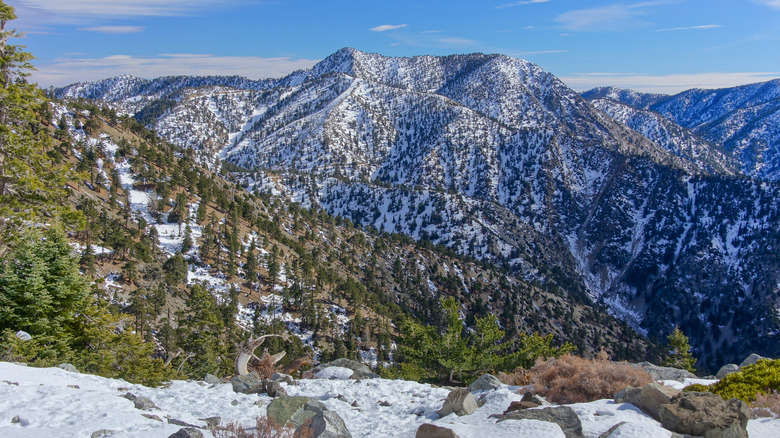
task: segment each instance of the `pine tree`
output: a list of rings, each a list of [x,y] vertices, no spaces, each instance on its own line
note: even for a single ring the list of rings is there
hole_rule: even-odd
[[[695,366],[696,358],[693,357],[690,351],[689,339],[676,325],[674,330],[667,338],[667,349],[668,353],[666,358],[662,363],[662,365],[686,370],[692,373],[696,371]]]
[[[27,82],[26,78],[33,68],[30,61],[35,58],[20,45],[9,44],[9,40],[20,37],[19,31],[7,29],[8,22],[16,18],[15,9],[0,0],[0,232],[7,234],[20,226],[26,220],[33,220],[43,215],[62,216],[68,225],[81,225],[80,215],[73,212],[62,200],[68,193],[66,183],[74,175],[64,163],[56,162],[45,152],[52,146],[52,140],[42,123],[40,114],[50,112],[44,93],[36,86]]]

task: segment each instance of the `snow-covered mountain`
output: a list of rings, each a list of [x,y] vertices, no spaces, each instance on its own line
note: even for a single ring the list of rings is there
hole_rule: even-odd
[[[118,89],[110,84],[137,84],[128,77],[59,89],[59,96],[101,98],[143,120],[172,141],[200,150],[234,165],[247,187],[283,193],[305,205],[316,204],[360,224],[449,246],[460,252],[503,265],[527,279],[560,288],[579,300],[599,299],[638,329],[661,339],[678,324],[691,339],[704,363],[713,368],[755,350],[769,356],[780,354],[780,260],[778,184],[734,177],[730,160],[715,145],[655,119],[653,130],[632,129],[605,105],[593,105],[537,65],[504,56],[479,54],[436,57],[392,58],[343,48],[309,70],[296,72],[282,79],[253,82],[232,78],[164,78]],[[635,95],[633,103],[660,105],[658,99]],[[670,136],[680,141],[665,144],[661,139]]]
[[[591,90],[582,94],[589,99],[604,98],[624,103],[635,107],[654,111],[683,127],[688,128],[705,139],[720,145],[742,163],[742,170],[746,175],[776,181],[780,178],[780,78],[767,82],[714,90],[694,89],[671,96],[638,93],[609,87]]]

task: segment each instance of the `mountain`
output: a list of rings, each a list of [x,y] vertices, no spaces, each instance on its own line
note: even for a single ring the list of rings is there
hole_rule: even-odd
[[[754,177],[776,181],[780,178],[780,116],[780,78],[767,82],[713,90],[693,89],[671,96],[638,93],[614,88],[589,90],[582,95],[588,99],[605,98],[640,108],[654,111],[675,123],[690,130],[709,141],[722,145],[724,149],[741,162],[743,173]]]
[[[690,338],[703,367],[711,369],[755,351],[770,356],[779,355],[780,252],[778,185],[735,176],[730,161],[716,145],[656,121],[659,129],[680,137],[679,146],[644,136],[596,106],[532,63],[499,55],[472,54],[437,57],[391,58],[343,48],[309,70],[296,72],[284,78],[231,88],[225,78],[198,79],[202,85],[192,88],[180,79],[162,78],[144,86],[150,93],[124,97],[99,83],[57,90],[59,96],[86,97],[79,89],[102,90],[93,95],[118,108],[132,108],[135,116],[178,145],[195,149],[203,161],[223,159],[224,167],[247,189],[283,195],[308,207],[317,207],[382,232],[406,234],[506,268],[518,278],[558,291],[572,302],[607,304],[612,312],[655,339],[665,337],[677,324]],[[650,102],[657,98],[637,97],[634,102]]]

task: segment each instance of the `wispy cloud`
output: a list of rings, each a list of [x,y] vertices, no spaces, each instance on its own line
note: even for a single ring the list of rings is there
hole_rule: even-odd
[[[708,25],[703,25],[683,27],[671,28],[661,29],[655,30],[658,32],[674,31],[685,30],[708,29],[720,28],[723,25],[710,24]]]
[[[710,72],[706,73],[667,75],[649,75],[626,73],[577,73],[559,77],[562,81],[575,90],[582,91],[601,86],[615,86],[642,92],[646,92],[666,94],[673,94],[693,88],[714,89],[766,81],[780,77],[780,72],[747,72],[733,73]]]
[[[35,9],[57,15],[72,16],[90,16],[113,17],[190,15],[194,11],[202,7],[224,5],[225,1],[219,0],[168,0],[164,1],[154,0],[18,0],[19,6]]]
[[[59,86],[81,81],[95,80],[122,74],[129,74],[140,77],[151,78],[172,75],[236,75],[248,77],[253,79],[275,77],[281,77],[294,71],[313,66],[318,60],[290,58],[291,57],[267,58],[244,56],[215,56],[207,54],[162,54],[157,56],[145,57],[126,55],[114,55],[102,58],[64,57],[48,62],[36,62],[37,70],[31,75],[31,79],[43,86]]]
[[[426,31],[422,31],[419,33],[426,34],[441,33],[444,31],[440,30],[428,30]]]
[[[375,32],[383,32],[391,30],[399,29],[408,27],[408,25],[406,24],[394,25],[387,24],[385,25],[381,25],[370,29],[370,31]]]
[[[756,3],[761,4],[778,9],[780,9],[780,0],[752,0]]]
[[[498,9],[513,7],[526,5],[538,3],[545,3],[549,1],[550,0],[529,0],[525,1],[520,1],[511,3],[503,4],[495,7]]]
[[[557,16],[555,19],[563,28],[572,31],[619,31],[635,27],[644,24],[638,17],[646,13],[645,9],[651,7],[663,5],[668,3],[668,1],[649,1],[640,3],[628,4],[615,4],[601,7],[568,11]]]
[[[83,31],[87,31],[110,34],[127,34],[138,33],[142,32],[146,28],[139,26],[99,26],[95,27],[90,27],[80,28],[79,30]]]

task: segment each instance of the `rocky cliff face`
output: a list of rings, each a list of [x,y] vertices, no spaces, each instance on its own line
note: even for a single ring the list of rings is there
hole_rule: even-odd
[[[232,78],[162,78],[124,92],[110,83],[136,83],[129,79],[67,87],[59,95],[101,98],[144,119],[170,140],[199,150],[204,160],[225,159],[249,187],[281,193],[305,205],[316,204],[363,225],[444,244],[468,255],[505,266],[524,278],[559,287],[578,300],[600,300],[642,332],[662,339],[677,323],[690,337],[704,363],[713,368],[753,350],[769,355],[779,355],[780,262],[778,184],[734,176],[733,160],[712,141],[704,141],[659,120],[655,132],[673,132],[680,142],[664,143],[660,134],[630,128],[632,121],[617,116],[611,104],[592,104],[534,64],[504,56],[475,54],[443,57],[390,58],[343,48],[312,68],[281,79],[254,82]],[[664,98],[635,95],[634,104],[661,105]]]

